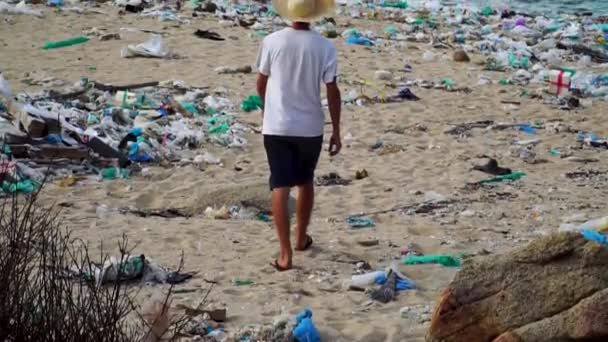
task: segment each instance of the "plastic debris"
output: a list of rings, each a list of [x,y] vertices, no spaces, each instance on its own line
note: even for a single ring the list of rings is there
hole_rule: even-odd
[[[481,184],[497,183],[511,180],[518,180],[525,176],[525,173],[520,171],[516,171],[506,175],[503,175],[479,181],[480,185]]]
[[[372,219],[368,217],[363,217],[351,216],[347,218],[347,225],[351,228],[368,228],[375,227],[375,223],[374,223],[373,219]]]
[[[129,45],[121,50],[121,57],[125,58],[140,57],[168,58],[171,56],[171,52],[161,36],[159,35],[153,35],[150,39],[143,43],[135,45]]]
[[[60,48],[76,45],[84,43],[90,40],[88,39],[90,38],[83,36],[79,36],[77,37],[71,38],[66,40],[52,41],[46,42],[41,49],[46,50]]]
[[[460,260],[452,256],[446,255],[426,255],[422,256],[409,256],[402,258],[401,262],[406,265],[425,264],[439,264],[448,267],[460,267]]]
[[[250,112],[255,110],[262,109],[263,107],[262,99],[257,95],[251,95],[244,99],[241,103],[241,109],[246,112]]]
[[[0,14],[4,13],[11,14],[15,14],[32,15],[38,17],[44,17],[44,13],[40,10],[36,10],[27,5],[25,1],[22,1],[15,5],[12,5],[4,1],[0,1]]]
[[[351,36],[346,38],[346,44],[351,45],[355,45],[372,46],[374,45],[373,41],[368,38],[364,37],[356,36]]]
[[[320,342],[321,338],[312,320],[312,310],[306,309],[296,316],[296,325],[293,331],[293,336],[297,341],[316,342]]]
[[[597,231],[590,229],[582,229],[581,232],[585,239],[599,243],[599,244],[608,245],[608,236]]]

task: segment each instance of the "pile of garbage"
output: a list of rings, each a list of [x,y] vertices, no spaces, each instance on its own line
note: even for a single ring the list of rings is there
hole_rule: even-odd
[[[225,309],[201,309],[185,308],[187,315],[191,316],[185,330],[190,336],[202,336],[206,341],[298,341],[321,342],[321,337],[312,319],[313,314],[310,309],[304,309],[295,316],[285,315],[277,316],[271,324],[263,324],[249,325],[235,331],[228,331],[224,325],[227,318]]]
[[[80,279],[86,281],[93,281],[99,285],[118,282],[126,282],[139,280],[146,283],[158,283],[179,284],[193,277],[193,273],[182,273],[178,271],[171,271],[167,268],[142,255],[136,256],[129,256],[125,255],[120,257],[110,257],[101,264],[88,264],[86,269],[74,268],[67,271],[73,278]]]
[[[205,88],[189,87],[180,81],[153,82],[120,86],[107,85],[88,79],[84,79],[62,92],[51,90],[13,95],[9,83],[0,75],[0,140],[2,148],[0,152],[0,181],[8,185],[2,187],[2,192],[32,192],[36,187],[32,183],[40,183],[46,175],[60,177],[96,174],[102,179],[126,178],[143,164],[151,164],[167,166],[194,162],[217,164],[219,160],[209,153],[200,157],[186,158],[186,151],[199,148],[207,143],[228,148],[239,148],[248,144],[243,135],[252,129],[235,121],[234,113],[237,109],[221,92],[209,93]]]
[[[388,49],[404,46],[405,42],[425,43],[431,45],[423,54],[423,61],[428,62],[436,61],[440,58],[457,62],[477,62],[487,71],[512,73],[509,77],[501,77],[498,83],[502,85],[539,85],[543,91],[542,97],[575,98],[589,98],[608,101],[608,73],[600,71],[608,67],[608,26],[601,17],[579,16],[567,14],[551,17],[497,10],[487,7],[480,10],[473,8],[432,6],[433,2],[426,1],[426,6],[415,8],[406,2],[342,1],[338,13],[356,19],[365,17],[369,19],[389,19],[394,21],[381,32],[361,31],[354,28],[345,28],[341,35],[347,45],[359,45],[373,50]],[[435,87],[435,83],[422,80],[409,80],[400,74],[409,70],[385,74],[386,78],[375,78],[386,81],[402,81],[397,86]],[[335,26],[331,23],[323,22],[317,28],[321,33],[334,32]],[[479,84],[484,85],[493,82],[490,76],[481,74]],[[436,85],[453,91],[454,84],[441,81]],[[468,56],[469,52],[481,55],[482,59],[474,60]],[[525,90],[521,96],[534,96]],[[442,53],[441,51],[453,50],[453,53]]]

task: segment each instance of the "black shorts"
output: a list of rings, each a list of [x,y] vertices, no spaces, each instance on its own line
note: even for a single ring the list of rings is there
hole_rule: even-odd
[[[264,135],[264,144],[271,173],[269,182],[271,190],[276,188],[287,187],[292,187],[309,183],[313,181],[314,177],[314,172],[322,149],[323,137],[299,137],[268,135]]]

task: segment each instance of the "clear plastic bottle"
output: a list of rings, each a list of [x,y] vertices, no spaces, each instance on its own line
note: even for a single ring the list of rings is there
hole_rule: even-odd
[[[3,76],[2,72],[0,72],[0,95],[4,96],[6,99],[10,99],[14,96],[13,95],[10,85],[5,79]]]
[[[373,285],[378,277],[382,276],[386,276],[384,271],[375,271],[373,272],[372,272],[360,275],[353,275],[350,280],[349,285],[353,287],[364,288],[368,286]]]
[[[584,223],[580,226],[578,227],[579,231],[581,229],[588,229],[597,230],[599,231],[608,229],[608,216],[606,216],[601,218],[590,220]]]

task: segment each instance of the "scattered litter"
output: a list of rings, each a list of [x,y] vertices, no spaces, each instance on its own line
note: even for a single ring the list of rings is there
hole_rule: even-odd
[[[107,260],[101,265],[90,265],[90,269],[85,270],[81,273],[75,269],[70,272],[75,276],[80,277],[88,281],[95,280],[97,284],[103,284],[115,282],[126,281],[141,280],[145,282],[179,284],[193,277],[193,273],[182,273],[171,271],[147,258],[143,255],[138,256],[127,256],[123,258],[112,257]]]

